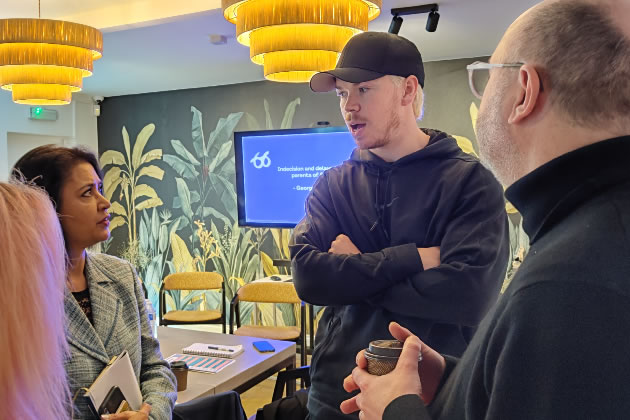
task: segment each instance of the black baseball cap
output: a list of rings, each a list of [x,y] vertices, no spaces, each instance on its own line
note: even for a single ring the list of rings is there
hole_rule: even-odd
[[[310,88],[316,92],[326,92],[335,89],[335,78],[352,83],[359,83],[379,78],[386,75],[392,75],[406,77],[413,75],[418,79],[420,86],[424,87],[424,69],[421,55],[415,44],[403,37],[394,34],[383,32],[364,32],[351,38],[344,47],[335,69],[315,74],[310,81]]]

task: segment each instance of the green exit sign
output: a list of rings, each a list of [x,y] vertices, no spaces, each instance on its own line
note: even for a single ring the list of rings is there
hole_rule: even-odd
[[[58,119],[58,114],[56,110],[48,109],[39,106],[30,107],[30,114],[29,119],[36,120],[41,120],[54,121]]]

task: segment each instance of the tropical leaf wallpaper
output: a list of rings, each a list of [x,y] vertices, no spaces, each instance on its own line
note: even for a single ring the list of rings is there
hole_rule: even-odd
[[[343,125],[336,96],[313,94],[307,86],[264,82],[109,98],[103,103],[98,125],[99,151],[104,171],[105,196],[112,202],[111,238],[102,244],[101,251],[125,258],[135,265],[153,304],[157,308],[159,289],[166,274],[185,271],[216,271],[226,279],[226,295],[230,300],[240,285],[270,274],[286,273],[286,269],[273,266],[272,259],[289,257],[288,243],[291,232],[286,229],[240,228],[237,223],[233,137],[234,131],[312,127],[325,120],[334,126]],[[427,63],[427,110],[422,126],[435,127],[454,134],[463,151],[475,154],[474,130],[477,108],[468,89],[465,69],[466,59],[452,62]],[[264,323],[296,325],[297,309],[289,305],[258,305],[258,311],[250,304],[244,304],[241,318],[245,323],[252,322],[255,315]],[[167,306],[171,309],[219,308],[220,294],[202,291],[176,292],[167,295]],[[513,260],[527,251],[517,215],[511,215],[511,235],[513,243]],[[440,86],[457,91],[459,100],[453,103],[452,96],[443,98],[435,94]],[[444,107],[450,109],[448,117],[434,112]],[[457,73],[456,83],[452,70],[455,66]]]

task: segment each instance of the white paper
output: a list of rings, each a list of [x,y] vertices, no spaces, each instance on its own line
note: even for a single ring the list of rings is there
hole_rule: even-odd
[[[91,386],[86,394],[89,396],[95,408],[98,409],[112,387],[118,386],[122,392],[131,410],[140,410],[142,405],[142,395],[128,354],[125,350],[112,364],[107,366]]]

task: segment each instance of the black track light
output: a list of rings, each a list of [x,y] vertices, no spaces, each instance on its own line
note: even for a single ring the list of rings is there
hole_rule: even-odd
[[[436,31],[440,16],[438,12],[434,10],[432,10],[429,14],[427,20],[426,26],[426,30],[429,32],[434,32]]]
[[[395,34],[399,33],[403,20],[401,15],[408,15],[424,13],[429,13],[426,26],[426,30],[429,32],[436,32],[437,27],[440,16],[438,12],[439,8],[437,3],[422,5],[390,9],[393,16],[388,32]]]
[[[395,15],[392,19],[388,32],[394,34],[398,34],[400,30],[403,20],[403,18],[397,15]]]

